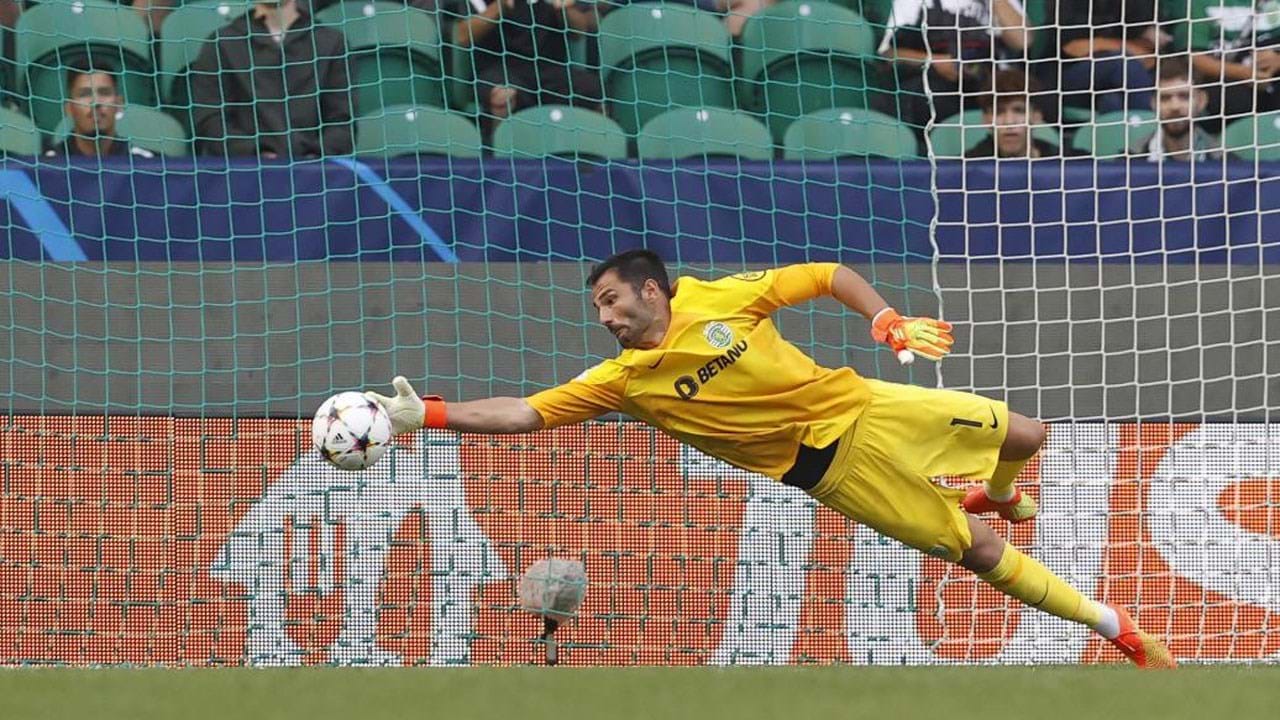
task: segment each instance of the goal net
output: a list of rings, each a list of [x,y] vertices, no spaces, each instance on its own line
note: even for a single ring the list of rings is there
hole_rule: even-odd
[[[816,0],[593,3],[462,0],[273,4],[200,0],[144,11],[99,0],[48,0],[19,15],[0,75],[0,388],[9,408],[0,422],[0,664],[445,665],[541,663],[541,621],[517,607],[519,574],[548,555],[582,561],[589,583],[583,608],[557,632],[564,664],[1089,663],[1121,659],[1087,630],[1022,607],[941,560],[920,554],[819,506],[804,493],[726,465],[624,416],[519,437],[416,432],[367,472],[346,474],[325,464],[310,446],[309,417],[326,397],[346,389],[386,389],[395,374],[449,400],[527,394],[564,382],[617,350],[582,289],[590,264],[625,248],[656,249],[676,275],[711,277],[797,262],[839,261],[859,269],[902,313],[940,316],[956,324],[957,348],[944,362],[903,366],[870,339],[866,323],[829,299],[778,313],[782,333],[824,366],[850,366],[866,377],[973,391],[1049,423],[1048,443],[1020,479],[1042,510],[1034,521],[997,531],[1094,598],[1123,606],[1186,661],[1274,662],[1280,652],[1280,487],[1273,455],[1280,227],[1280,120],[1272,43],[1280,6],[1261,0],[1125,2]]]

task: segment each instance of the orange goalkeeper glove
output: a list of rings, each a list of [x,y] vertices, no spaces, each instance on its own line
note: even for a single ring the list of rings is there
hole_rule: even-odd
[[[889,345],[901,359],[903,350],[937,361],[948,354],[955,340],[950,333],[952,327],[950,323],[925,317],[904,317],[891,307],[886,307],[875,315],[872,321],[872,335],[875,340]]]

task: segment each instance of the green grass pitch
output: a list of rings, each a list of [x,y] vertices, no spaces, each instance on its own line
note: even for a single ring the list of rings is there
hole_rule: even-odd
[[[1280,667],[1188,667],[1175,672],[1149,673],[1120,667],[871,668],[867,667],[707,668],[467,668],[223,670],[105,669],[10,669],[0,671],[0,718],[31,720],[152,720],[236,720],[288,718],[372,720],[382,718],[509,718],[513,720],[659,718],[806,720],[810,718],[864,718],[949,720],[1015,718],[1042,720],[1101,718],[1134,719],[1258,720],[1280,716]]]

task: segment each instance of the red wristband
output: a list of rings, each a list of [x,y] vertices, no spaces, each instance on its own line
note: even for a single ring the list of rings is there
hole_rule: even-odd
[[[443,429],[447,427],[446,422],[446,404],[442,396],[423,396],[424,408],[424,427],[434,429]]]

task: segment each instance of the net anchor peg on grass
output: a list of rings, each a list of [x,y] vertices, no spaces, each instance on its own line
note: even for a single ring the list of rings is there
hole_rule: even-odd
[[[587,584],[584,566],[581,562],[556,558],[545,558],[533,564],[520,578],[518,585],[518,594],[521,608],[541,617],[543,621],[543,631],[539,638],[545,649],[545,662],[549,667],[559,663],[558,644],[553,636],[562,622],[573,617],[583,600]]]
[[[546,665],[551,666],[557,665],[559,660],[558,653],[558,645],[553,635],[555,631],[559,626],[559,622],[551,617],[544,617],[544,630],[540,638],[545,647],[545,661]]]

